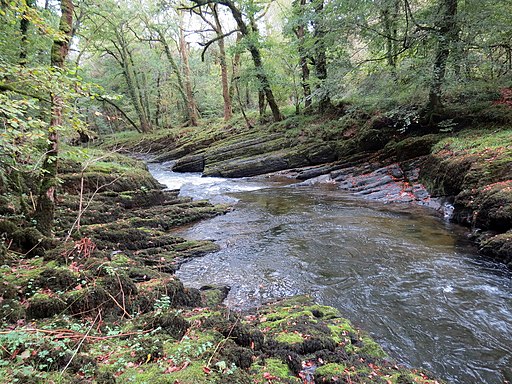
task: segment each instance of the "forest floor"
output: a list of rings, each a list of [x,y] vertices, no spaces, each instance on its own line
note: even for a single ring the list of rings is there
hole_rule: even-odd
[[[217,249],[214,243],[207,241],[191,241],[175,236],[172,230],[179,226],[225,213],[231,208],[177,196],[179,191],[163,190],[147,171],[144,164],[116,153],[108,153],[93,149],[82,160],[61,158],[62,179],[57,216],[58,220],[54,239],[45,238],[25,224],[13,197],[4,203],[0,230],[7,240],[1,253],[0,282],[0,378],[4,383],[234,383],[319,383],[323,382],[380,383],[436,383],[428,373],[402,367],[393,362],[367,334],[355,328],[333,308],[317,305],[306,297],[297,297],[266,305],[245,313],[235,313],[220,304],[229,290],[225,287],[204,286],[201,290],[184,287],[174,274],[180,263],[190,257],[197,257]]]

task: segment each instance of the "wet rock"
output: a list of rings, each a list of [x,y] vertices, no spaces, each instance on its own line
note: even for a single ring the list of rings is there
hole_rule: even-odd
[[[204,176],[212,176],[234,178],[254,176],[290,168],[289,164],[282,154],[275,154],[273,155],[257,156],[257,157],[246,159],[236,159],[219,163],[207,164],[204,171]],[[305,159],[303,165],[307,164]]]
[[[376,165],[365,164],[359,167],[351,167],[330,173],[337,183],[338,188],[350,191],[367,199],[375,200],[385,202],[415,203],[425,205],[430,204],[430,195],[423,185],[415,182],[414,176],[418,173],[414,170],[405,171],[401,164],[396,163],[383,167],[379,167]],[[409,175],[413,179],[408,179]]]
[[[217,286],[207,285],[201,287],[200,290],[202,301],[206,306],[213,306],[220,305],[225,300],[228,295],[231,288],[228,286]]]
[[[172,169],[175,172],[203,172],[205,165],[205,160],[203,155],[199,154],[200,155],[191,155],[182,157],[178,159]]]

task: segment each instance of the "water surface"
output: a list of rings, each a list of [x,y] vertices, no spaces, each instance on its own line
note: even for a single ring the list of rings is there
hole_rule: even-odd
[[[182,194],[236,204],[233,212],[199,223],[180,231],[180,235],[193,239],[214,239],[221,247],[220,251],[184,264],[177,274],[186,285],[197,287],[207,284],[228,285],[232,288],[225,304],[238,309],[256,306],[270,299],[300,294],[310,294],[320,303],[336,307],[357,325],[369,331],[390,355],[409,365],[428,369],[449,382],[501,384],[512,379],[512,293],[511,274],[502,265],[482,260],[464,238],[464,230],[445,221],[426,209],[404,205],[393,206],[366,202],[339,191],[307,187],[297,187],[262,181],[212,179],[193,174],[172,174],[153,164],[152,170],[159,180],[173,188],[182,187]]]

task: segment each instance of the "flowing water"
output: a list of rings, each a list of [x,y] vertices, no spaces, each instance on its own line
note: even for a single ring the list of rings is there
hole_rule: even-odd
[[[411,366],[426,368],[451,383],[475,383],[502,384],[512,380],[512,275],[502,265],[482,260],[465,240],[463,229],[446,222],[429,211],[418,207],[370,203],[336,190],[293,186],[268,181],[234,180],[203,178],[196,174],[175,174],[156,164],[149,166],[158,180],[172,188],[180,188],[183,195],[223,202],[236,203],[234,211],[180,230],[179,235],[193,239],[213,239],[222,247],[220,251],[184,264],[178,273],[181,280],[188,286],[198,287],[208,284],[230,285],[231,290],[226,302],[228,306],[239,309],[256,306],[270,299],[300,294],[310,294],[320,303],[336,307],[355,324],[369,331],[391,356]]]

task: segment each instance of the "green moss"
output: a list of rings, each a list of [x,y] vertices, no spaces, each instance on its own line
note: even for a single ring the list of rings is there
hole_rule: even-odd
[[[133,264],[133,260],[128,257],[125,253],[120,252],[115,254],[111,257],[111,264],[115,267],[123,267],[128,266]]]
[[[512,129],[509,128],[501,129],[494,127],[493,128],[482,130],[469,130],[461,132],[455,136],[446,138],[438,142],[433,148],[433,153],[448,149],[454,151],[465,151],[469,153],[479,153],[485,151],[494,150],[508,147],[512,142]]]
[[[205,366],[200,362],[193,362],[184,369],[177,372],[172,373],[169,375],[172,379],[174,383],[178,382],[184,384],[210,383],[221,383],[214,377],[209,377],[205,372],[203,368]]]
[[[303,336],[297,333],[293,332],[280,332],[275,336],[275,340],[282,343],[293,344],[300,343],[304,341],[304,340]]]
[[[293,375],[288,366],[280,360],[275,358],[268,358],[263,361],[259,363],[253,365],[250,370],[251,375],[255,378],[261,379],[264,377],[269,375],[281,379],[290,380],[287,382],[295,382],[300,383],[301,381]]]
[[[362,339],[363,346],[355,350],[359,352],[358,353],[362,354],[376,358],[385,358],[388,356],[387,355],[381,347],[372,339],[368,336],[363,334]]]
[[[175,382],[170,375],[164,375],[161,368],[156,364],[145,364],[142,370],[140,367],[123,370],[121,374],[117,377],[116,382],[129,382],[141,384],[172,384]]]
[[[286,327],[287,324],[299,318],[307,318],[309,323],[316,323],[319,319],[326,320],[338,318],[340,316],[339,311],[331,307],[313,304],[311,302],[311,298],[304,296],[300,296],[293,299],[287,299],[274,305],[269,306],[265,311],[261,313],[261,319],[263,320],[260,324],[260,328],[280,329],[282,327]]]
[[[338,377],[342,375],[346,369],[346,365],[342,364],[333,363],[329,363],[319,367],[316,371],[316,374],[324,377],[324,379],[332,380],[334,376],[335,377]]]

